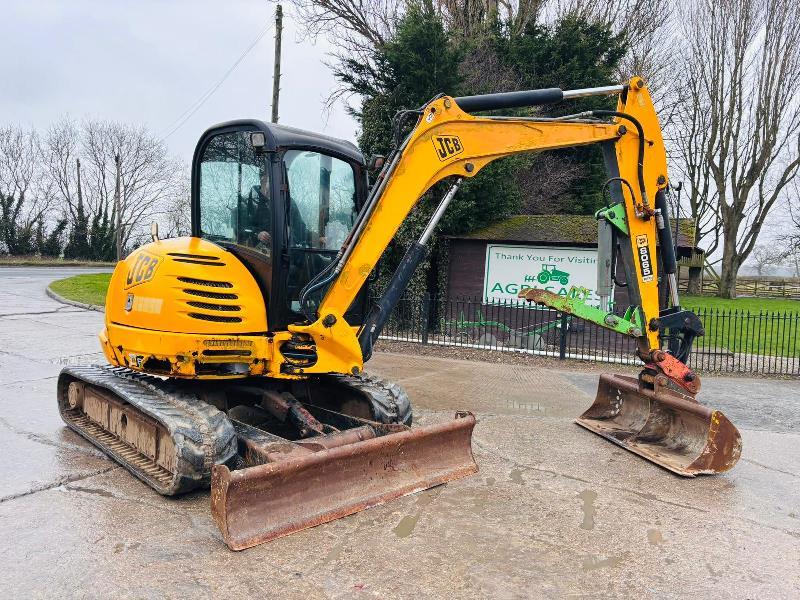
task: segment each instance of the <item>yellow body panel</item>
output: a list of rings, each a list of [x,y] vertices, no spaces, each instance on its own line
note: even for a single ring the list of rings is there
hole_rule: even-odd
[[[100,338],[109,362],[139,370],[187,377],[196,376],[196,364],[247,363],[252,374],[263,374],[268,355],[266,303],[256,282],[245,266],[230,253],[208,241],[196,238],[178,238],[151,243],[141,247],[117,265],[111,279],[106,299],[105,328]]]
[[[658,262],[656,258],[656,234],[655,218],[650,215],[637,216],[636,204],[642,204],[639,189],[637,169],[638,161],[638,136],[635,128],[623,120],[628,132],[615,144],[620,176],[630,183],[636,196],[632,198],[629,191],[624,185],[622,193],[625,199],[625,207],[634,264],[632,268],[636,271],[641,299],[641,304],[645,317],[645,324],[659,315],[658,272]],[[640,122],[645,133],[643,169],[649,207],[653,209],[656,190],[665,188],[668,184],[666,152],[660,126],[649,93],[640,78],[632,78],[625,103],[620,99],[617,110],[629,114]],[[643,274],[638,255],[643,244],[647,246],[650,262],[651,275]],[[648,327],[646,333],[650,348],[659,348],[658,329],[652,330]]]

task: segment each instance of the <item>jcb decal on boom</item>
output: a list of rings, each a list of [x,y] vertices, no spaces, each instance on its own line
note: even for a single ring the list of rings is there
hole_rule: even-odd
[[[636,238],[637,254],[643,282],[651,282],[654,278],[652,264],[650,255],[648,235],[637,235]]]
[[[440,161],[444,161],[456,155],[461,153],[464,149],[458,136],[433,136],[432,141],[438,157]]]
[[[139,252],[133,265],[128,271],[125,288],[127,289],[148,281],[152,279],[159,262],[158,258],[145,252]]]

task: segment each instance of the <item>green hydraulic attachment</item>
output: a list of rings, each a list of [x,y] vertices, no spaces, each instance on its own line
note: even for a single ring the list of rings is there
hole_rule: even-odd
[[[519,297],[593,323],[610,330],[632,337],[642,337],[643,330],[640,307],[629,307],[622,317],[587,304],[590,291],[583,287],[572,287],[565,297],[546,290],[529,288],[521,291]]]
[[[595,215],[596,219],[604,219],[615,227],[620,231],[627,236],[629,233],[625,215],[625,209],[623,203],[618,203],[607,207],[598,211]]]

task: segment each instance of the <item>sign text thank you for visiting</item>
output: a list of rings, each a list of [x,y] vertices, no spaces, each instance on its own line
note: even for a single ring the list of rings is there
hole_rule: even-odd
[[[487,244],[484,283],[484,302],[517,301],[520,290],[527,288],[536,288],[545,289],[564,296],[572,286],[584,287],[590,290],[589,303],[599,307],[599,298],[596,293],[597,275],[597,250],[559,247],[515,246]]]

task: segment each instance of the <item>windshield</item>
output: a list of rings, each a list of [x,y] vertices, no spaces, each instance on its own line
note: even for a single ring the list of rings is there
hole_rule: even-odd
[[[309,151],[289,150],[283,156],[287,175],[290,206],[289,215],[289,247],[338,251],[354,223],[356,215],[356,191],[354,171],[349,163],[327,155]]]
[[[311,279],[328,265],[342,245],[354,223],[357,213],[355,173],[352,166],[346,162],[331,156],[311,151],[290,150],[285,152],[283,158],[288,188],[288,206],[287,210],[289,267],[287,277],[287,299],[290,310],[300,314],[299,292]]]
[[[272,212],[269,175],[263,156],[255,153],[250,142],[250,131],[236,131],[215,136],[204,148],[199,171],[200,179],[199,194],[200,236],[215,241],[225,241],[258,249],[269,255]]]

